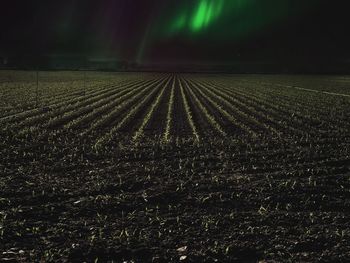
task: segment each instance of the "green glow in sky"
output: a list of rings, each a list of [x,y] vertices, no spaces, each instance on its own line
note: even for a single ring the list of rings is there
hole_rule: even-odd
[[[170,41],[175,39],[184,43],[196,43],[201,44],[202,42],[214,44],[240,43],[251,37],[257,36],[281,26],[289,20],[294,19],[299,16],[306,10],[314,5],[319,0],[308,0],[296,5],[294,0],[188,0],[180,1],[180,0],[166,6],[162,10],[161,14],[155,20],[150,33],[145,36],[143,43],[140,48],[139,57],[141,61],[144,56],[144,50],[153,43]]]
[[[208,27],[212,22],[216,21],[222,12],[224,5],[225,0],[200,0],[196,6],[192,10],[188,11],[187,9],[181,10],[177,16],[173,20],[169,29],[170,33],[172,33],[186,29],[190,30],[192,32],[199,32],[204,29]]]
[[[163,31],[167,36],[180,35],[178,34],[192,36],[204,34],[209,31],[215,35],[219,31],[224,35],[228,35],[232,37],[237,37],[247,34],[273,22],[280,18],[285,16],[288,12],[288,4],[291,0],[272,0],[268,1],[256,0],[197,0],[189,1],[180,5],[164,20],[170,21],[165,24]]]
[[[224,1],[222,0],[213,1],[207,0],[201,0],[192,18],[190,26],[193,32],[199,31],[200,30],[206,27],[214,20],[219,16],[222,10]]]

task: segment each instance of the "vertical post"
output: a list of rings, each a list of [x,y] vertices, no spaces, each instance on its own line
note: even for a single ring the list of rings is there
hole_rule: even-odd
[[[84,75],[83,73],[84,77],[84,95],[86,95],[86,67],[84,70]]]
[[[39,82],[39,73],[37,69],[36,74],[36,107],[38,107],[38,96]]]
[[[86,84],[87,86],[86,79],[87,64],[87,58],[85,55],[84,62],[84,97],[86,94]]]
[[[111,88],[112,84],[112,72],[109,72],[109,78],[108,76],[109,81],[109,85]]]

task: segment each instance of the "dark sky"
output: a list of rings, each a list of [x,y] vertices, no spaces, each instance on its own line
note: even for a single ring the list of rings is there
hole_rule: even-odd
[[[350,7],[349,1],[303,0],[182,0],[173,1],[161,0],[102,0],[22,1],[15,0],[2,2],[0,20],[0,55],[85,55],[99,57],[114,57],[125,60],[144,62],[187,63],[205,63],[224,64],[247,60],[252,61],[299,60],[304,62],[309,60],[350,61],[349,13]]]

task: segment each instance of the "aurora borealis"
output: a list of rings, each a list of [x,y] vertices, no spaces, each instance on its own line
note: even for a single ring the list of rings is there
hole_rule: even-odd
[[[185,28],[193,32],[197,32],[203,30],[216,20],[222,14],[224,6],[225,1],[223,0],[212,1],[208,0],[202,0],[197,3],[197,5],[191,13],[188,12],[188,10],[184,10],[180,11],[170,26],[169,29],[170,32],[175,32],[181,30]]]
[[[349,23],[347,17],[348,3],[344,1],[310,0],[306,1],[296,0],[183,0],[179,1],[143,0],[106,0],[102,1],[84,0],[69,0],[60,2],[38,1],[23,1],[15,0],[4,5],[3,12],[1,17],[0,56],[5,54],[59,54],[113,57],[118,59],[143,63],[204,63],[225,64],[242,60],[256,61],[269,60],[323,58],[348,59],[350,42],[347,36]]]
[[[226,22],[230,27],[229,31],[225,29],[223,33],[231,36],[236,33],[239,29],[242,31],[248,31],[252,28],[259,26],[263,26],[267,23],[276,19],[276,18],[286,16],[286,12],[288,11],[288,0],[284,0],[274,1],[273,8],[262,1],[254,0],[201,0],[197,1],[192,1],[192,4],[184,4],[183,6],[179,6],[175,13],[174,18],[170,23],[166,23],[166,29],[170,35],[186,31],[190,34],[200,33],[204,32],[216,24],[223,26]]]

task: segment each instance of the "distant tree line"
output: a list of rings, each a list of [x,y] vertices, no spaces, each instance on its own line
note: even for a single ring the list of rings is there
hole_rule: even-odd
[[[337,61],[333,60],[293,61],[239,61],[223,64],[188,63],[184,64],[169,64],[163,63],[141,64],[131,61],[119,60],[112,58],[92,58],[84,56],[62,56],[58,55],[40,56],[27,55],[25,56],[0,56],[0,69],[46,70],[87,70],[110,71],[157,71],[180,72],[200,72],[249,74],[247,73],[263,74],[350,74],[350,60]]]

